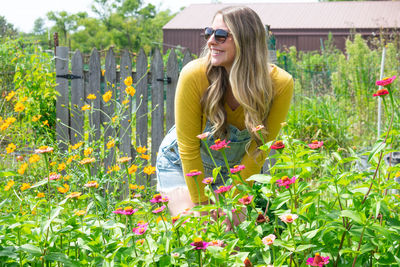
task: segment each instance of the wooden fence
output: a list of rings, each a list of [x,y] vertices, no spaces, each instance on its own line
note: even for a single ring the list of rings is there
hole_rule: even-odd
[[[193,59],[187,50],[182,63],[178,62],[176,54],[172,49],[165,67],[161,52],[157,49],[150,60],[142,49],[135,59],[135,64],[128,51],[124,50],[118,59],[111,47],[107,52],[105,62],[105,67],[102,71],[100,56],[98,50],[93,49],[89,59],[88,70],[84,70],[83,58],[81,53],[78,49],[70,59],[68,47],[56,47],[56,81],[59,94],[56,105],[56,112],[57,120],[56,127],[57,139],[61,150],[67,150],[69,144],[73,145],[81,141],[83,137],[84,121],[84,114],[81,108],[86,104],[90,104],[86,97],[90,94],[96,95],[96,99],[92,100],[93,110],[89,119],[89,125],[95,140],[100,140],[100,135],[104,135],[104,147],[110,138],[119,138],[119,151],[123,156],[136,157],[134,146],[145,146],[151,150],[151,162],[154,167],[158,149],[165,134],[174,125],[174,101],[175,91],[180,69],[179,64],[183,66]],[[102,96],[104,92],[111,91],[113,100],[121,103],[126,87],[124,81],[128,76],[132,77],[136,94],[130,98],[129,107],[121,117],[119,130],[109,126],[114,113],[114,101],[104,102]],[[112,166],[115,160],[113,150],[104,161],[105,168]],[[151,120],[151,127],[150,132],[147,125]],[[136,70],[132,71],[132,65],[136,66]],[[118,70],[116,62],[120,62]],[[136,136],[132,136],[132,132],[136,132]],[[135,106],[136,112],[131,112]],[[149,140],[152,146],[147,146]],[[132,129],[132,125],[137,128]]]

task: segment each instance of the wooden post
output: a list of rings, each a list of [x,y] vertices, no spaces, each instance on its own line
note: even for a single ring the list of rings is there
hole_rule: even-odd
[[[171,127],[175,124],[174,111],[174,102],[177,82],[179,74],[179,70],[176,53],[175,53],[174,49],[172,49],[169,56],[167,64],[167,77],[169,77],[171,81],[172,82],[167,84],[166,97],[166,132],[168,132]]]
[[[84,104],[85,106],[85,99],[83,83],[84,83],[83,76],[83,61],[82,56],[79,50],[76,51],[72,58],[71,64],[72,74],[82,78],[78,78],[72,79],[71,84],[71,106],[70,113],[71,123],[70,136],[71,144],[73,145],[83,140],[84,111],[81,109]]]
[[[89,123],[90,127],[93,131],[89,138],[90,142],[92,142],[100,139],[100,100],[102,97],[100,89],[100,78],[101,72],[100,59],[98,51],[94,48],[92,51],[89,62],[89,81],[87,89],[85,95],[93,94],[97,97],[93,101],[93,110],[89,117]]]

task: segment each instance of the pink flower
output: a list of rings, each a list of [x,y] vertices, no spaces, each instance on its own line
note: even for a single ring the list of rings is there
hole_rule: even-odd
[[[307,259],[306,264],[312,266],[317,266],[321,267],[328,264],[329,262],[329,257],[321,257],[319,253],[315,253],[315,257],[311,257]]]
[[[203,178],[202,183],[207,184],[211,184],[213,181],[213,177],[208,177],[204,179]]]
[[[202,140],[207,138],[210,134],[210,132],[205,132],[203,133],[196,136],[196,137]]]
[[[396,78],[396,76],[391,76],[393,77],[387,77],[382,80],[376,81],[376,85],[379,86],[385,86],[391,84]]]
[[[149,201],[152,203],[168,202],[169,200],[170,199],[166,196],[161,196],[161,194],[157,194],[153,196],[153,198]]]
[[[262,239],[262,241],[264,244],[269,246],[273,244],[275,239],[276,239],[276,236],[273,234],[271,234],[267,236]]]
[[[265,125],[259,125],[253,128],[252,129],[253,132],[256,132],[266,127],[263,126]]]
[[[314,149],[315,149],[319,148],[323,146],[323,141],[319,141],[316,140],[312,141],[309,145],[308,143],[309,148]]]
[[[244,196],[245,197],[239,199],[238,201],[244,205],[248,205],[252,202],[253,198],[253,196],[249,195],[248,195]]]
[[[235,165],[234,168],[231,168],[230,171],[232,174],[239,172],[244,169],[245,169],[245,165]]]
[[[52,147],[46,146],[42,146],[40,147],[38,148],[40,149],[36,149],[35,152],[36,154],[40,154],[52,152],[54,149]]]
[[[117,208],[115,211],[111,211],[115,214],[124,214],[124,210],[122,208]]]
[[[51,173],[48,179],[51,180],[57,180],[61,178],[61,174],[53,173]]]
[[[133,208],[129,206],[130,207],[123,208],[125,209],[119,208],[118,207],[115,211],[111,211],[115,214],[128,215],[132,215],[138,211],[138,209],[133,209]]]
[[[160,207],[159,207],[152,211],[152,212],[156,214],[157,213],[161,213],[159,212],[165,211],[163,210],[167,207],[164,205]]]
[[[190,172],[185,175],[190,177],[194,176],[197,176],[202,174],[202,172],[197,170],[191,170]]]
[[[209,246],[211,246],[224,247],[224,241],[222,240],[215,240],[210,242],[209,241]]]
[[[296,177],[289,178],[288,176],[283,176],[282,178],[276,181],[277,182],[279,186],[284,186],[288,189],[290,184],[291,184],[295,183],[296,179]]]
[[[287,223],[293,223],[294,220],[298,218],[298,215],[294,214],[284,214],[278,217],[284,222]]]
[[[385,88],[378,90],[374,95],[373,93],[373,97],[379,96],[383,96],[389,94],[389,91]]]
[[[210,147],[212,150],[216,150],[216,151],[220,150],[224,148],[229,148],[231,147],[227,145],[231,142],[229,140],[227,143],[225,139],[221,141],[222,140],[218,139],[216,141],[215,139],[215,144],[210,146]]]
[[[140,235],[144,234],[147,230],[148,226],[148,223],[139,223],[138,222],[137,227],[133,228],[133,230],[132,230],[136,235]]]
[[[217,188],[219,189],[215,190],[215,194],[216,192],[217,194],[229,191],[233,186],[234,185],[231,185],[227,186],[221,186]]]
[[[283,140],[279,140],[277,141],[276,141],[272,144],[270,148],[273,149],[283,149],[285,146],[282,141]]]
[[[201,250],[201,249],[205,250],[209,245],[209,243],[207,242],[205,242],[201,239],[203,238],[196,238],[193,240],[195,241],[190,244],[195,247],[193,248],[196,250]]]

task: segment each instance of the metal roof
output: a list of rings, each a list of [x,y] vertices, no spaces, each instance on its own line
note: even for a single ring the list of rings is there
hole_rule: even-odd
[[[400,28],[400,1],[353,1],[349,2],[315,2],[293,3],[255,3],[231,4],[225,3],[197,4],[193,4],[187,7],[166,24],[162,29],[201,29],[209,26],[216,11],[228,6],[241,5],[248,6],[258,13],[263,23],[271,26],[271,29],[344,29],[355,28],[359,29],[384,28]]]

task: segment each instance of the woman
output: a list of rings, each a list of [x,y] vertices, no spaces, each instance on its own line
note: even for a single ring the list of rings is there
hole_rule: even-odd
[[[230,167],[240,164],[245,166],[240,175],[245,179],[260,171],[266,158],[266,154],[256,148],[263,144],[257,132],[252,131],[257,125],[265,125],[262,134],[267,142],[275,139],[288,112],[293,92],[293,79],[286,71],[268,63],[268,52],[265,29],[259,17],[252,9],[245,7],[230,7],[218,11],[213,19],[212,26],[205,29],[206,46],[202,57],[187,64],[180,73],[175,100],[175,116],[176,126],[171,129],[161,144],[157,160],[157,176],[159,193],[169,196],[169,209],[173,217],[198,203],[207,201],[204,191],[204,185],[201,181],[206,177],[212,176],[212,170],[215,166],[204,145],[197,136],[202,133],[210,132],[207,142],[209,146],[214,144],[215,140],[222,139],[230,140],[229,147],[226,151]],[[220,152],[212,151],[218,166],[226,166]],[[185,176],[193,170],[198,170],[203,174],[193,177]],[[218,179],[213,183],[213,189],[222,184],[222,180]],[[225,168],[221,173],[226,177],[229,171]],[[198,191],[195,179],[200,188]]]

